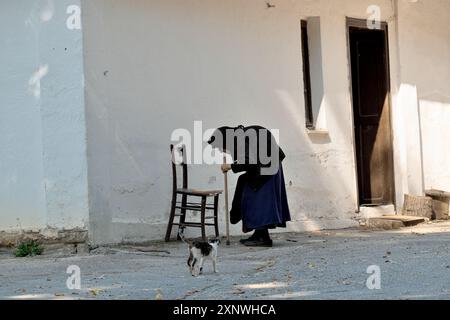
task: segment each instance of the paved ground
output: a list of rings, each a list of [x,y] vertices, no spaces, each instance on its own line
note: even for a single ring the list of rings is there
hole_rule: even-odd
[[[185,263],[187,251],[186,247],[179,243],[164,244],[156,243],[145,248],[127,247],[100,248],[85,256],[64,256],[51,252],[41,257],[20,259],[13,258],[8,250],[0,252],[0,299],[153,299],[157,298],[170,299],[450,299],[450,223],[438,223],[387,232],[372,232],[361,230],[349,230],[303,234],[283,234],[274,237],[276,246],[271,249],[249,249],[236,244],[237,238],[231,247],[222,246],[220,251],[219,274],[213,274],[210,265],[206,266],[205,274],[197,278],[190,276]],[[381,270],[381,290],[370,290],[366,287],[367,267],[377,264]],[[78,265],[81,270],[81,290],[69,290],[66,286],[67,277],[66,270],[70,265]]]

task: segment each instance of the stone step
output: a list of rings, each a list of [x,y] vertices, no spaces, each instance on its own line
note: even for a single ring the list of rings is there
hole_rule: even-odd
[[[426,222],[427,219],[422,217],[407,216],[399,215],[385,215],[381,217],[373,218],[368,219],[368,228],[373,229],[391,230],[398,229],[405,227],[409,227],[417,225]]]
[[[428,219],[424,217],[411,216],[401,215],[386,215],[381,218],[384,218],[390,220],[400,221],[404,223],[406,227],[413,226],[426,222]]]

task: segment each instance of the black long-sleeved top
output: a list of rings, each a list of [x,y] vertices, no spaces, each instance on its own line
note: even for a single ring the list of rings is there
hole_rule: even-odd
[[[208,143],[214,147],[227,151],[232,157],[234,162],[231,166],[233,172],[236,173],[246,172],[248,176],[247,182],[252,189],[257,190],[265,184],[273,175],[277,174],[282,162],[286,158],[284,153],[269,130],[261,126],[252,126],[246,127],[240,126],[238,127],[223,127],[216,129]],[[245,138],[245,149],[239,148],[238,140],[242,142]],[[253,133],[257,133],[254,137]],[[256,137],[256,140],[251,138]]]

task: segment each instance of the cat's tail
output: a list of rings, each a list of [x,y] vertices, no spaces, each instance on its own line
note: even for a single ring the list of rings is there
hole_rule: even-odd
[[[184,227],[180,227],[178,233],[178,235],[183,242],[189,246],[193,245],[188,241],[185,239],[184,232],[185,227],[184,229]]]

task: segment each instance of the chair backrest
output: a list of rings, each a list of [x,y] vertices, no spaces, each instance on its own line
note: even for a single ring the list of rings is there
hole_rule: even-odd
[[[173,144],[170,146],[171,156],[172,169],[173,185],[173,192],[177,192],[176,191],[178,187],[177,176],[177,166],[183,167],[182,168],[182,188],[187,190],[188,186],[188,170],[186,158],[186,147],[183,145],[175,147]],[[177,161],[176,154],[177,153],[180,157],[181,161]]]

